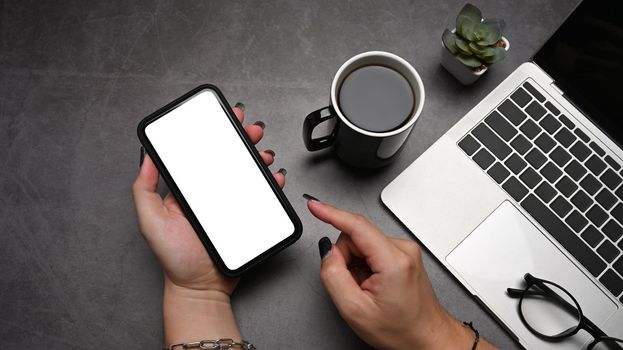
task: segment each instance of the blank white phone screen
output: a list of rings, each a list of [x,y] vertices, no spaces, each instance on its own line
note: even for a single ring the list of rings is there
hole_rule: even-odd
[[[235,270],[294,233],[294,225],[241,139],[219,102],[215,93],[205,89],[147,126],[145,132],[160,158],[227,267],[231,270]]]

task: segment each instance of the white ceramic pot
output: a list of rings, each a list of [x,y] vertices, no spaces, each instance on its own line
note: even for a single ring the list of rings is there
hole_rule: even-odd
[[[442,50],[441,65],[449,72],[460,82],[464,85],[469,85],[473,83],[488,70],[488,67],[478,71],[473,70],[471,67],[466,66],[459,61],[445,46],[442,41]],[[501,38],[505,43],[505,50],[508,51],[510,46],[509,41],[504,37]]]

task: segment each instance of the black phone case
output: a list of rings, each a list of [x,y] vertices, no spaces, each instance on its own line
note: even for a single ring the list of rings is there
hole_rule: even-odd
[[[240,275],[297,241],[302,233],[302,224],[298,216],[287,199],[268,168],[264,163],[260,155],[244,130],[222,93],[216,86],[209,84],[202,84],[146,117],[139,124],[137,130],[139,140],[158,169],[162,177],[177,200],[193,228],[214,262],[223,274],[231,277],[235,277]],[[295,229],[293,233],[285,239],[237,269],[233,270],[227,268],[222,259],[210,240],[207,234],[199,222],[146,135],[145,130],[146,126],[169,112],[202,90],[210,90],[216,93],[220,103],[238,134],[261,171],[292,222]]]

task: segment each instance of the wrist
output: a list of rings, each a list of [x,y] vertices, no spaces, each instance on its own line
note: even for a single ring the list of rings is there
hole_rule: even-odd
[[[470,329],[466,327],[459,321],[455,319],[444,310],[440,309],[436,316],[428,320],[427,327],[419,328],[419,335],[414,343],[415,348],[422,349],[471,349],[475,339],[475,335]]]
[[[493,350],[498,349],[481,336],[480,335],[477,344],[476,341],[476,332],[462,322],[445,313],[444,319],[439,327],[439,331],[434,338],[429,339],[428,345],[421,348],[434,349],[471,349],[475,344],[477,350]]]
[[[209,339],[230,338],[236,340],[241,340],[240,334],[233,313],[229,295],[221,291],[211,290],[200,290],[181,287],[171,282],[165,277],[163,304],[164,336],[166,345],[176,342],[185,342]]]

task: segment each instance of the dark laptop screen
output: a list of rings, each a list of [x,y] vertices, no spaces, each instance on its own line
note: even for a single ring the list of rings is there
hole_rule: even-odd
[[[584,0],[539,51],[534,58],[535,62],[550,75],[571,101],[585,113],[607,134],[621,146],[623,143],[623,0]]]

